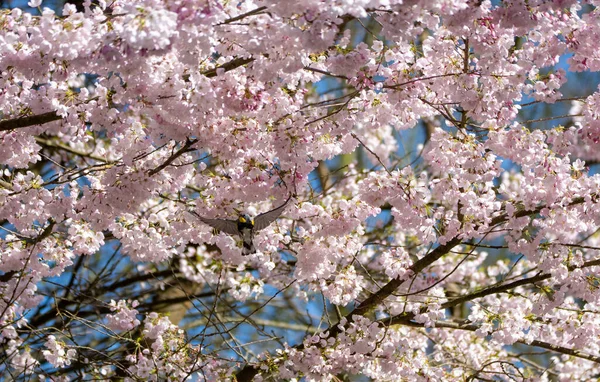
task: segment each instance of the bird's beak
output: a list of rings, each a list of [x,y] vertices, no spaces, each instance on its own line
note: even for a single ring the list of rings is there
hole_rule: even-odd
[[[245,218],[240,216],[239,219],[240,222],[242,223],[246,223],[246,219]]]

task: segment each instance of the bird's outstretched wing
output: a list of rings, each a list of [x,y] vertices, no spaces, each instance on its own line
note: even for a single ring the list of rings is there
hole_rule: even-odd
[[[188,211],[195,216],[204,223],[222,232],[232,235],[239,235],[239,233],[236,221],[223,219],[213,219],[205,218],[199,215],[193,211]]]
[[[277,219],[280,216],[292,197],[292,194],[290,194],[287,200],[280,206],[274,209],[259,215],[254,219],[254,230],[256,231],[264,229]]]

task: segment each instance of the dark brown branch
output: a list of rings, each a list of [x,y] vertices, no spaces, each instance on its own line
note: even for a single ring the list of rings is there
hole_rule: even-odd
[[[350,320],[353,315],[363,315],[373,309],[389,296],[402,284],[407,280],[393,279],[389,282],[376,293],[370,296],[366,299],[346,317]],[[455,238],[444,245],[439,246],[422,258],[413,264],[410,268],[413,275],[418,275],[421,271],[446,254],[454,247],[461,243],[461,239]]]
[[[24,117],[17,118],[13,119],[8,119],[0,121],[0,131],[8,131],[20,128],[27,127],[44,124],[50,122],[62,119],[55,111],[41,114]]]
[[[346,80],[350,79],[348,77],[343,75],[339,75],[333,74],[329,72],[315,68],[310,67],[305,65],[304,70],[310,71],[316,73],[322,74],[328,76],[342,79]]]
[[[59,116],[56,111],[52,111],[45,113],[23,117],[1,120],[0,123],[0,131],[8,131],[20,128],[44,124],[50,122],[63,119],[63,117]],[[95,101],[99,99],[99,97],[93,97],[89,99],[81,102],[78,104],[86,104],[92,101]]]
[[[251,57],[249,58],[236,58],[222,65],[212,69],[206,71],[201,74],[209,78],[217,76],[217,70],[222,69],[225,71],[229,71],[237,68],[247,64],[255,60]]]
[[[166,161],[154,169],[150,170],[148,173],[149,176],[153,176],[162,170],[167,167],[176,159],[182,155],[187,152],[192,151],[191,146],[195,144],[199,140],[195,139],[188,139],[183,147],[170,156]]]
[[[390,171],[385,165],[379,156],[364,143],[356,134],[352,132],[351,136],[359,142],[362,146],[365,149],[374,156],[385,170],[390,176],[392,175]]]
[[[223,22],[216,24],[216,26],[224,25],[232,23],[243,19],[249,16],[256,15],[260,14],[263,11],[267,9],[267,7],[265,6],[261,6],[263,7],[260,7],[245,13],[228,19],[223,21]]]
[[[444,309],[449,308],[474,299],[484,297],[488,295],[500,293],[525,285],[543,281],[551,278],[551,274],[538,274],[538,275],[531,277],[514,281],[510,283],[502,285],[493,286],[474,293],[468,294],[454,299],[443,304],[440,308]],[[596,259],[584,263],[582,266],[578,267],[572,266],[567,268],[571,271],[577,269],[583,269],[588,267],[600,265],[600,259]]]

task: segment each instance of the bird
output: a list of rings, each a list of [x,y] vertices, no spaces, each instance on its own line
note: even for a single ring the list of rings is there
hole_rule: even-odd
[[[220,231],[233,236],[237,236],[241,237],[243,244],[242,255],[246,256],[256,252],[253,242],[254,233],[267,227],[277,219],[282,214],[292,197],[291,193],[285,202],[281,206],[261,214],[253,218],[246,214],[241,214],[237,220],[219,219],[214,219],[206,218],[198,214],[194,211],[188,211],[204,223]]]

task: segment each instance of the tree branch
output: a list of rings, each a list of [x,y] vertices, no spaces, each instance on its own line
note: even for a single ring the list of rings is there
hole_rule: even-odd
[[[191,151],[190,147],[199,141],[196,139],[188,139],[183,147],[170,156],[166,161],[154,169],[150,170],[148,173],[149,176],[153,176],[162,170],[167,167],[176,159],[185,153]]]
[[[23,117],[12,119],[0,120],[0,131],[8,131],[20,128],[27,127],[44,124],[50,122],[62,119],[55,111],[41,114]]]
[[[216,24],[216,26],[226,25],[245,18],[249,16],[256,15],[260,14],[262,11],[267,9],[267,7],[266,6],[262,6],[260,7],[245,13],[228,19],[223,21],[223,22]]]
[[[589,360],[600,364],[600,357],[591,354],[565,347],[551,344],[547,342],[535,340],[530,342],[519,340],[515,342],[525,345],[538,347],[553,351],[555,352]],[[469,324],[450,321],[435,321],[435,327],[472,331],[477,331],[480,327],[474,324]],[[387,320],[380,323],[387,326],[396,325],[401,325],[414,327],[425,328],[425,324],[412,321],[400,320]]]

